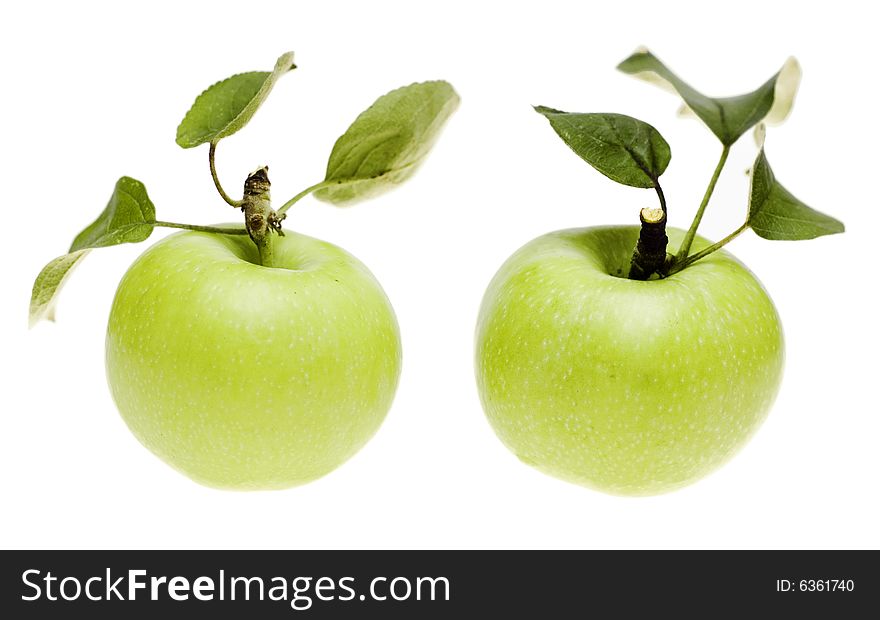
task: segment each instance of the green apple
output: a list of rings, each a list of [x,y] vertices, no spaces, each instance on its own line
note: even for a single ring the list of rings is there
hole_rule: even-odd
[[[480,311],[476,336],[476,376],[484,411],[498,436],[521,460],[549,474],[616,495],[646,495],[663,493],[695,481],[723,464],[742,447],[764,419],[779,389],[784,361],[783,336],[779,317],[768,295],[755,276],[728,252],[719,250],[665,279],[638,281],[625,278],[640,229],[620,226],[564,230],[542,236],[525,245],[502,266],[487,290]],[[683,231],[669,228],[669,251],[675,253],[683,237]],[[697,236],[695,251],[709,244]]]
[[[401,367],[400,337],[394,311],[378,282],[363,264],[337,246],[292,232],[275,240],[275,268],[260,267],[256,247],[249,237],[185,231],[168,237],[147,250],[124,275],[114,300],[107,329],[106,360],[110,390],[125,422],[140,441],[163,460],[200,483],[215,487],[239,489],[283,488],[304,483],[330,472],[358,451],[378,429],[392,403]]]
[[[107,374],[112,395],[126,424],[146,447],[190,478],[210,486],[239,489],[285,488],[310,481],[331,471],[357,452],[376,432],[391,406],[401,371],[400,335],[394,311],[378,282],[364,265],[339,247],[281,229],[288,210],[308,195],[340,207],[371,199],[403,183],[419,169],[460,100],[452,85],[442,80],[412,83],[384,94],[357,117],[333,145],[324,177],[273,208],[268,165],[261,166],[246,177],[239,200],[222,187],[215,163],[217,144],[245,127],[281,77],[296,68],[291,51],[279,56],[273,70],[238,73],[201,91],[176,129],[176,143],[185,150],[206,145],[211,178],[222,201],[243,213],[244,226],[218,227],[161,220],[143,182],[128,176],[120,177],[103,212],[75,237],[68,251],[48,262],[34,280],[29,307],[30,325],[53,318],[57,295],[77,264],[93,249],[146,241],[157,227],[189,230],[161,241],[141,256],[123,277],[113,303],[106,338]]]

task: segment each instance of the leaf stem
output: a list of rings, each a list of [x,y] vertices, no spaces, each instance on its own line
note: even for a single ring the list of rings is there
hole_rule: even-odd
[[[215,164],[216,141],[211,141],[209,147],[209,162],[211,174],[215,187],[223,199],[231,206],[237,208],[241,206],[242,201],[231,198],[225,191],[220,183]]]
[[[315,191],[333,184],[333,182],[325,180],[310,186],[300,192],[281,206],[277,211],[278,215],[283,215],[287,210],[297,202],[306,196]]]
[[[669,271],[669,276],[682,270],[719,249],[737,237],[748,228],[748,223],[743,223],[740,227],[723,239],[711,245],[706,247],[694,254],[688,257],[684,260],[675,262],[671,267]]]
[[[193,225],[169,222],[161,221],[154,221],[152,225],[163,227],[196,231],[220,234],[239,235],[248,235],[247,230],[242,228],[220,227]]]
[[[659,199],[660,205],[663,212],[665,215],[667,212],[667,208],[665,196],[661,187],[658,180],[654,178],[654,187]]]
[[[676,262],[682,262],[687,257],[696,234],[698,228],[711,197],[713,193],[721,172],[727,160],[730,149],[730,145],[724,145],[719,159],[695,217],[683,240],[682,244],[676,257]]]

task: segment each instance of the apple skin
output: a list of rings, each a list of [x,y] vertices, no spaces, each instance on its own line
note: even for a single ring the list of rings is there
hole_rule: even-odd
[[[766,417],[780,385],[784,361],[783,333],[775,307],[756,277],[730,254],[721,249],[664,280],[636,281],[624,278],[638,237],[638,227],[599,227],[558,231],[537,238],[517,251],[501,268],[489,286],[482,303],[476,333],[476,375],[480,397],[489,422],[503,443],[526,463],[550,475],[615,495],[649,495],[663,493],[690,484],[719,467],[742,447]],[[669,228],[669,252],[676,252],[684,232]],[[697,237],[692,252],[709,245],[705,239]]]
[[[259,266],[256,248],[248,237],[184,231],[158,242],[137,259],[121,281],[112,306],[106,338],[106,366],[111,392],[123,419],[140,442],[166,462],[201,484],[228,489],[280,489],[308,482],[330,472],[356,453],[376,432],[393,402],[401,366],[401,343],[395,314],[379,283],[361,262],[332,244],[291,232],[275,239],[276,269]]]

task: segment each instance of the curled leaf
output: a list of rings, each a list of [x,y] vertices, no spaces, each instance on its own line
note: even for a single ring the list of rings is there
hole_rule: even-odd
[[[381,97],[359,116],[336,142],[330,155],[324,180],[325,186],[315,192],[316,198],[338,205],[343,205],[375,196],[408,179],[416,170],[432,147],[445,123],[458,106],[459,97],[451,85],[444,81],[430,81],[409,85],[392,91]]]
[[[731,145],[744,133],[761,121],[772,123],[782,122],[790,112],[800,80],[800,67],[795,58],[789,58],[780,70],[755,91],[744,95],[722,98],[712,98],[701,93],[682,80],[648,50],[640,49],[618,65],[619,70],[658,85],[679,95],[684,101],[683,114],[692,114],[700,118],[725,146]]]
[[[59,257],[49,262],[40,272],[33,285],[29,311],[29,323],[31,327],[41,320],[45,319],[54,321],[55,301],[58,293],[70,274],[74,266],[87,254],[89,250],[79,250]]]
[[[216,142],[222,138],[232,135],[246,125],[266,98],[276,82],[282,75],[295,68],[293,60],[293,52],[288,52],[277,59],[273,72],[251,72],[238,74],[214,84],[198,96],[178,127],[176,139],[177,144],[184,148],[191,148],[207,142]]]
[[[538,105],[535,110],[544,116],[563,141],[578,155],[601,173],[615,181],[629,186],[653,189],[670,162],[671,154],[669,145],[654,127],[640,120],[620,114],[602,113],[569,113]]]
[[[147,239],[152,232],[155,221],[155,208],[148,196],[144,184],[130,177],[121,177],[117,182],[113,193],[106,207],[96,220],[77,235],[70,248],[70,252],[88,248],[106,247],[123,243],[135,243]]]
[[[45,318],[54,321],[54,306],[58,293],[74,267],[92,248],[106,247],[119,244],[140,242],[149,237],[156,223],[155,208],[148,196],[145,187],[141,182],[129,177],[121,177],[117,182],[108,204],[96,220],[82,231],[74,240],[68,253],[56,258],[47,264],[36,278],[32,291],[29,316],[31,326]]]
[[[770,110],[764,118],[762,122],[773,125],[780,124],[787,118],[791,111],[800,83],[802,72],[798,61],[793,57],[789,57],[777,74],[775,84],[773,102]]]
[[[799,200],[777,181],[762,146],[752,170],[749,207],[747,224],[762,238],[773,240],[804,240],[826,235],[845,232],[843,223],[832,217],[811,208]]]

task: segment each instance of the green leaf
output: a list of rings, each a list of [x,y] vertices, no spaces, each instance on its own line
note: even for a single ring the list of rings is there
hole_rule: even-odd
[[[45,266],[36,279],[32,291],[30,306],[30,326],[44,318],[54,321],[54,306],[57,295],[75,265],[85,256],[89,249],[143,241],[149,237],[156,223],[155,208],[148,196],[145,187],[141,182],[129,177],[121,177],[117,182],[113,193],[105,209],[94,222],[82,231],[74,240],[68,253],[53,260]]]
[[[344,134],[336,141],[329,158],[323,187],[315,192],[315,197],[337,205],[341,205],[375,196],[406,180],[414,173],[433,145],[445,123],[458,106],[459,98],[451,85],[443,80],[412,84],[392,91],[381,97],[355,120]]]
[[[639,50],[619,64],[618,69],[659,85],[677,93],[685,102],[684,113],[692,113],[702,120],[724,145],[731,145],[750,128],[762,121],[773,123],[782,122],[790,112],[800,79],[800,68],[795,58],[789,58],[780,70],[755,91],[744,95],[724,98],[712,98],[702,94],[682,80],[647,50]]]
[[[139,181],[129,177],[121,177],[117,182],[113,193],[105,209],[92,224],[86,227],[74,240],[68,252],[74,252],[83,249],[105,247],[125,243],[137,243],[150,237],[156,219],[154,206],[147,194],[145,186]]]
[[[606,113],[568,113],[538,105],[535,110],[547,118],[551,126],[562,139],[574,152],[600,172],[615,181],[630,186],[642,188],[654,188],[671,160],[670,147],[658,131],[647,123],[625,115]]]
[[[34,283],[30,302],[29,315],[29,323],[31,327],[42,319],[54,320],[54,307],[57,294],[69,276],[74,266],[87,254],[89,250],[79,250],[54,259],[43,268]]]
[[[266,98],[276,82],[282,75],[295,68],[292,51],[279,57],[272,72],[253,72],[238,74],[217,83],[205,90],[195,101],[178,127],[176,141],[182,148],[191,148],[207,142],[216,142],[225,137],[232,135],[246,125]]]
[[[747,224],[762,238],[773,240],[804,240],[826,235],[845,232],[843,222],[809,207],[795,197],[777,181],[767,161],[762,147],[752,170],[749,209]]]

